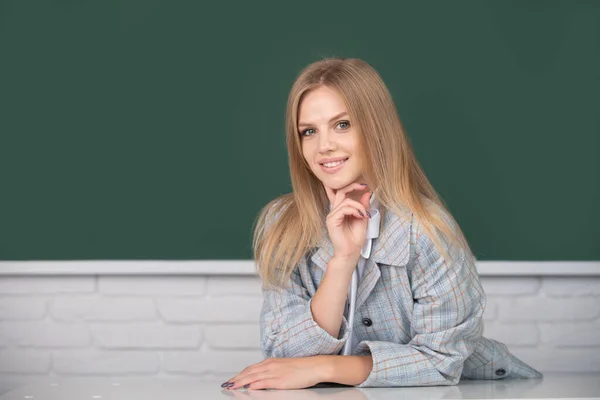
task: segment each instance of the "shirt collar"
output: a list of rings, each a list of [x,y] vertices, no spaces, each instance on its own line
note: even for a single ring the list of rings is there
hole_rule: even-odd
[[[381,222],[380,205],[379,201],[376,198],[374,194],[370,200],[370,210],[371,218],[368,219],[368,222],[366,238],[371,239],[379,237],[380,225]]]

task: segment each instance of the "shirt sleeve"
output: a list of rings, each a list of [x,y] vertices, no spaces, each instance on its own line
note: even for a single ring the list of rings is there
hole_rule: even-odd
[[[411,324],[411,341],[406,344],[378,341],[362,341],[356,350],[357,354],[371,354],[373,361],[373,368],[366,380],[357,387],[454,385],[459,382],[465,361],[472,353],[482,334],[483,326],[482,320],[486,299],[476,270],[474,257],[466,255],[464,250],[452,248],[442,241],[452,258],[453,262],[448,262],[438,251],[429,237],[425,234],[417,231],[412,240],[415,246],[414,257],[408,262],[412,272],[412,290],[414,302]]]
[[[263,302],[261,312],[261,349],[265,358],[279,358],[304,357],[318,355],[338,355],[349,335],[348,326],[345,316],[342,320],[340,332],[337,338],[332,336],[315,322],[311,309],[312,299],[302,282],[298,267],[296,267],[291,274],[289,284],[286,288],[268,289],[263,288]]]

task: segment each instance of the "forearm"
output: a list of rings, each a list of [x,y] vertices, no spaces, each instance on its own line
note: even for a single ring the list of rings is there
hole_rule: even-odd
[[[348,295],[348,289],[351,281],[353,269],[358,260],[350,259],[339,259],[334,257],[329,261],[327,270],[323,279],[312,300],[311,311],[315,322],[332,336],[337,338],[339,334],[346,300]]]
[[[323,361],[323,375],[322,382],[329,382],[355,386],[360,384],[365,381],[371,372],[373,364],[371,355],[359,356],[341,356],[334,355],[330,356],[321,356]]]

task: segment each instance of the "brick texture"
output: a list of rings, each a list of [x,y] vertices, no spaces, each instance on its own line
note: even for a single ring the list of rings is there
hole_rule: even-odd
[[[259,320],[262,301],[260,282],[255,276],[94,276],[71,277],[49,276],[8,276],[0,278],[0,388],[30,378],[58,376],[167,376],[171,378],[194,376],[199,379],[229,378],[250,364],[261,361]],[[486,277],[481,279],[489,299],[484,316],[484,335],[506,343],[513,352],[543,372],[600,372],[600,277]]]

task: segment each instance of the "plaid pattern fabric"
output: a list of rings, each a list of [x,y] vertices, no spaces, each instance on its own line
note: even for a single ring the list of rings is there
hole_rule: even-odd
[[[512,355],[504,344],[482,336],[483,324],[482,320],[486,299],[473,260],[443,241],[453,261],[448,264],[409,212],[403,218],[388,210],[383,215],[379,238],[374,240],[372,254],[365,264],[365,269],[358,288],[354,329],[358,343],[353,355],[371,354],[374,365],[369,377],[357,387],[448,385],[457,384],[462,377],[469,379],[540,378],[541,374]],[[343,319],[339,337],[332,337],[314,321],[310,307],[312,298],[324,276],[328,261],[334,255],[330,239],[326,238],[296,266],[286,289],[263,289],[263,304],[261,312],[261,348],[265,358],[298,357],[339,354],[349,335],[348,322]],[[370,320],[372,324],[363,324],[365,318]]]

